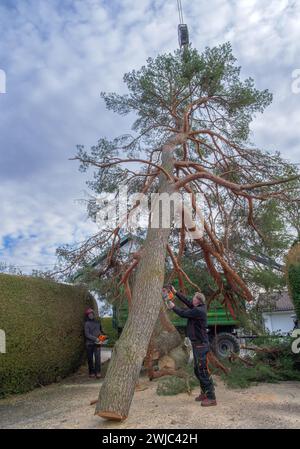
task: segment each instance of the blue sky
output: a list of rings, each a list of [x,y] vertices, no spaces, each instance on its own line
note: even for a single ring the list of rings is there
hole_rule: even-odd
[[[26,267],[25,271],[54,264],[56,246],[81,240],[95,230],[94,225],[87,220],[84,206],[77,200],[85,197],[87,189],[85,185],[86,175],[78,172],[76,162],[67,160],[74,154],[76,144],[93,145],[101,135],[109,137],[128,130],[129,124],[128,118],[120,118],[106,111],[100,96],[101,91],[125,91],[122,79],[124,73],[142,65],[148,56],[155,56],[158,52],[173,51],[177,46],[177,25],[178,21],[176,0],[134,0],[111,1],[89,0],[0,0],[0,69],[5,70],[7,77],[7,93],[0,95],[0,255],[1,261]],[[259,89],[269,88],[274,93],[274,102],[267,112],[253,123],[253,141],[264,149],[281,151],[285,157],[297,162],[299,158],[300,122],[299,106],[300,96],[291,93],[292,71],[300,67],[300,2],[284,0],[202,0],[192,1],[182,0],[185,20],[188,24],[193,45],[200,50],[207,46],[217,45],[229,40],[242,68],[242,76],[254,78]]]

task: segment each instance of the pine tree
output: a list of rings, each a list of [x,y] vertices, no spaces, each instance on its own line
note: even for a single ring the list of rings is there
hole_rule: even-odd
[[[226,214],[232,210],[248,226],[259,234],[253,215],[254,206],[270,198],[285,199],[289,184],[299,176],[278,154],[272,155],[255,148],[249,140],[249,127],[254,115],[263,112],[273,98],[267,90],[259,91],[251,78],[242,80],[230,44],[226,44],[206,50],[201,54],[193,48],[148,59],[146,65],[125,75],[124,80],[128,90],[127,94],[101,94],[108,109],[120,115],[135,116],[132,128],[133,134],[123,135],[112,140],[102,139],[88,152],[80,145],[75,159],[80,161],[82,170],[92,167],[96,170],[90,186],[96,193],[113,192],[120,183],[126,183],[130,192],[178,194],[189,193],[192,198],[191,209],[185,210],[184,221],[180,231],[170,227],[147,227],[146,236],[140,232],[142,244],[125,259],[119,247],[124,226],[109,227],[93,236],[77,248],[61,248],[59,252],[66,259],[69,268],[86,263],[98,252],[110,248],[101,276],[115,276],[126,291],[130,307],[129,316],[121,336],[116,345],[99,397],[95,413],[104,418],[121,420],[127,418],[142,364],[162,306],[161,291],[163,285],[166,260],[168,256],[182,285],[190,280],[179,263],[187,245],[197,246],[216,287],[211,299],[220,295],[225,305],[233,315],[239,300],[252,300],[252,293],[232,264],[228,246],[222,236]],[[197,213],[197,193],[201,193],[204,199],[204,232],[193,223],[193,214]],[[97,215],[97,202],[91,198],[89,205],[90,217]],[[178,255],[174,254],[173,238],[178,240]],[[137,209],[140,204],[138,199],[131,209]],[[194,236],[191,242],[187,243],[187,234]]]

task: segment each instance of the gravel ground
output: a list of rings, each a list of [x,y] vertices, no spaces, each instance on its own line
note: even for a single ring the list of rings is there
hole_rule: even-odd
[[[229,390],[219,378],[215,378],[217,385],[216,389],[218,401],[218,407],[204,408],[193,400],[199,391],[194,390],[191,396],[185,394],[169,397],[156,396],[156,382],[151,382],[144,378],[140,380],[141,391],[136,391],[128,419],[122,423],[110,423],[94,415],[94,406],[89,405],[90,401],[97,398],[100,385],[102,381],[88,379],[85,368],[74,375],[59,383],[37,389],[24,395],[17,395],[0,401],[0,428],[25,428],[29,429],[46,428],[77,428],[100,429],[128,428],[181,429],[232,428],[300,428],[300,382],[284,382],[276,384],[262,384],[241,390]]]

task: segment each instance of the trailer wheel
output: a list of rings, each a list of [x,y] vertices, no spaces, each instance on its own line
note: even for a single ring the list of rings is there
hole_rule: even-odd
[[[220,333],[215,336],[212,343],[212,349],[216,356],[220,358],[225,358],[232,352],[237,353],[237,355],[240,351],[240,346],[238,341],[236,337],[233,335],[229,333]]]

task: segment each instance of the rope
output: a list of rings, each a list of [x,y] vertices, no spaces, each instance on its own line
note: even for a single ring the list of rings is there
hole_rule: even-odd
[[[177,0],[177,4],[179,17],[179,21],[181,25],[184,24],[183,12],[182,7],[181,0]],[[191,125],[192,127],[193,115],[193,111],[191,114]],[[190,92],[190,96],[192,96],[191,93],[191,85],[189,85]],[[181,50],[182,52],[182,49]]]
[[[184,22],[183,17],[183,13],[182,9],[181,0],[177,0],[178,12],[179,16],[179,20],[180,24],[183,24]]]

